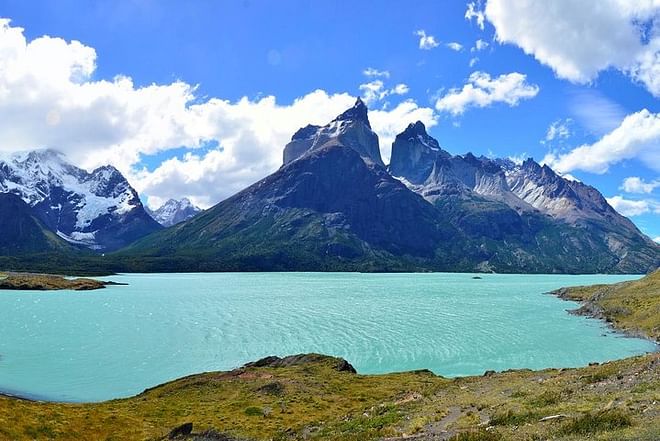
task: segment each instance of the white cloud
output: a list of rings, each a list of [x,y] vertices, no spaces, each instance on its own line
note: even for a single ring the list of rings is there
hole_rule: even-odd
[[[398,95],[403,95],[408,93],[409,92],[409,88],[406,84],[402,83],[398,83],[392,90],[391,88],[391,93]]]
[[[660,236],[653,238],[653,241],[660,244]]]
[[[466,20],[471,21],[474,19],[481,30],[484,30],[485,15],[483,10],[481,10],[481,0],[476,2],[469,2],[467,5],[467,9],[464,16]]]
[[[423,50],[428,50],[432,49],[436,47],[440,44],[435,38],[435,37],[431,35],[427,35],[426,30],[418,30],[414,34],[420,37],[419,42],[419,48]]]
[[[540,87],[526,82],[526,75],[515,72],[501,75],[495,78],[484,72],[477,71],[471,74],[467,82],[462,89],[453,89],[436,101],[436,110],[449,112],[455,115],[461,114],[470,107],[486,107],[498,102],[503,102],[511,106],[516,106],[522,99],[529,99],[537,95]]]
[[[606,96],[600,91],[593,89],[585,89],[571,92],[569,102],[569,108],[571,112],[581,124],[594,134],[600,136],[613,130],[621,124],[627,113],[625,109],[620,105]]]
[[[450,49],[456,51],[460,51],[464,48],[463,47],[460,43],[456,42],[450,42],[445,45]]]
[[[470,49],[471,52],[477,52],[486,49],[489,45],[490,44],[481,39],[479,39],[475,42],[475,46]]]
[[[643,109],[626,117],[618,127],[593,144],[586,144],[578,147],[565,154],[548,153],[543,161],[559,172],[566,172],[574,170],[582,170],[595,173],[605,173],[611,165],[627,159],[637,158],[643,161],[651,168],[655,170],[660,170],[660,114]]]
[[[378,77],[389,78],[390,76],[390,72],[386,70],[380,70],[370,67],[367,68],[363,70],[363,74],[368,77]]]
[[[470,59],[469,63],[469,67],[473,67],[479,60],[479,58],[478,57],[474,57]]]
[[[660,187],[660,180],[657,179],[650,182],[646,182],[642,179],[638,177],[628,177],[624,179],[620,189],[628,193],[651,193],[655,188]]]
[[[110,81],[95,79],[96,51],[79,42],[50,37],[41,37],[28,41],[20,28],[10,26],[6,19],[0,22],[0,153],[48,147],[61,151],[74,163],[88,169],[105,164],[112,164],[122,171],[139,192],[155,202],[172,197],[189,197],[198,205],[206,207],[230,195],[274,171],[281,165],[283,147],[297,129],[308,124],[325,124],[341,112],[353,105],[355,98],[347,93],[329,94],[322,90],[313,91],[287,104],[280,104],[273,95],[255,99],[242,98],[236,101],[196,97],[196,87],[181,81],[163,85],[135,86],[129,77],[119,76]],[[372,125],[382,139],[391,142],[392,131],[419,118],[431,126],[435,123],[433,109],[420,107],[412,101],[406,101],[391,109],[371,111]],[[185,154],[145,168],[142,161],[158,155],[170,157],[169,149],[188,148]],[[391,89],[393,93],[406,93],[407,86],[400,84]]]
[[[362,93],[362,98],[365,103],[369,105],[384,99],[388,96],[393,95],[403,95],[409,93],[409,88],[405,83],[400,83],[389,89],[385,87],[385,83],[381,80],[373,80],[373,81],[359,85],[359,89]]]
[[[501,43],[515,44],[542,63],[553,69],[558,77],[577,83],[587,83],[596,78],[598,73],[609,68],[615,68],[644,84],[649,91],[656,96],[660,96],[660,2],[656,0],[599,0],[595,6],[593,2],[569,0],[555,0],[548,2],[529,0],[488,0],[485,9],[486,18],[495,26],[497,40]]]
[[[437,124],[437,116],[431,108],[425,107],[421,107],[412,100],[408,99],[400,103],[395,107],[389,110],[370,110],[369,117],[373,130],[378,134],[380,143],[381,153],[385,162],[389,162],[391,151],[391,146],[397,134],[402,132],[411,122],[422,121],[429,129]]]
[[[568,139],[571,135],[570,125],[572,121],[569,117],[568,119],[554,121],[549,127],[546,134],[544,142],[550,142],[556,140]]]
[[[381,80],[375,80],[370,82],[359,85],[359,89],[362,93],[362,97],[366,104],[371,104],[386,97],[387,96],[387,92],[384,87],[384,82]]]
[[[654,200],[634,200],[626,199],[619,195],[610,198],[606,198],[607,202],[618,212],[625,216],[637,216],[649,213],[660,214],[660,203]]]

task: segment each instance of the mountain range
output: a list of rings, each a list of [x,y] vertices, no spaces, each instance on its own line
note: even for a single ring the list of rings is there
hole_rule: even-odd
[[[185,197],[179,200],[173,199],[168,200],[158,208],[154,210],[150,210],[147,206],[145,208],[148,214],[162,226],[167,227],[177,224],[190,219],[200,213],[202,209],[194,205],[189,199]]]
[[[67,162],[61,154],[53,150],[39,150],[23,154],[16,154],[0,161],[0,192],[16,194],[31,207],[34,215],[45,227],[70,244],[103,252],[116,250],[127,245],[135,240],[162,228],[146,212],[136,192],[120,172],[112,166],[99,167],[90,173]]]
[[[560,175],[531,159],[522,162],[465,155],[451,155],[430,136],[421,122],[411,123],[393,142],[390,164],[386,166],[380,154],[378,137],[371,128],[366,105],[358,98],[355,105],[324,126],[309,125],[297,131],[283,150],[283,165],[276,172],[202,213],[187,200],[170,200],[153,212],[147,211],[126,179],[113,167],[101,167],[89,173],[70,164],[54,151],[37,151],[0,162],[0,191],[17,195],[0,203],[20,204],[34,244],[47,243],[59,250],[112,271],[474,271],[554,273],[645,273],[660,266],[660,246],[641,233],[632,222],[615,211],[595,188]],[[81,248],[107,252],[103,259],[91,258]],[[0,217],[0,227],[9,220]],[[13,252],[5,244],[2,252]]]
[[[387,168],[381,158],[377,136],[371,129],[366,105],[358,99],[354,106],[324,126],[309,125],[297,131],[284,149],[284,163],[278,171],[190,220],[138,240],[119,254],[152,263],[154,270],[191,268],[195,270],[343,270],[376,271],[465,271],[593,273],[598,272],[646,272],[660,265],[660,247],[639,231],[631,221],[617,213],[595,188],[563,177],[530,159],[518,165],[509,160],[493,160],[472,155],[452,156],[428,135],[421,121],[410,125],[393,142],[391,163]]]

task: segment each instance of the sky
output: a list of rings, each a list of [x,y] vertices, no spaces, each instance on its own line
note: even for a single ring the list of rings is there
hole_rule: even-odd
[[[443,148],[453,154],[468,153],[519,160],[529,157],[597,188],[619,212],[631,218],[645,234],[660,241],[660,0],[575,0],[391,1],[192,1],[118,0],[106,2],[0,0],[0,151],[10,152],[53,147],[84,169],[111,163],[126,175],[146,203],[154,208],[169,198],[188,197],[203,208],[211,206],[279,168],[284,146],[297,129],[310,123],[324,125],[361,96],[369,106],[371,124],[379,136],[382,155],[388,163],[393,138],[410,123],[421,119]]]

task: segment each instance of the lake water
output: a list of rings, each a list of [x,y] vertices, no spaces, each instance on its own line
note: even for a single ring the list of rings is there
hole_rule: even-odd
[[[187,374],[215,370],[228,370],[264,356],[316,352],[346,357],[360,373],[380,373],[426,368],[445,376],[482,374],[486,370],[581,366],[656,350],[654,344],[640,339],[626,338],[607,329],[600,321],[569,315],[565,311],[578,305],[542,293],[564,286],[614,282],[633,279],[638,276],[482,275],[479,281],[467,274],[250,273],[215,274],[132,274],[104,278],[131,284],[87,292],[32,292],[0,291],[0,391],[47,399],[71,401],[95,401],[134,395],[146,388]]]

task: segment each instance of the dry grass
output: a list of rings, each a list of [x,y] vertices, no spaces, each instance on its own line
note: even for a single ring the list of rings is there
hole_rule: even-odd
[[[0,276],[0,289],[15,290],[91,290],[105,288],[105,283],[100,281],[86,278],[68,279],[61,276],[41,274],[19,273],[2,273]]]

